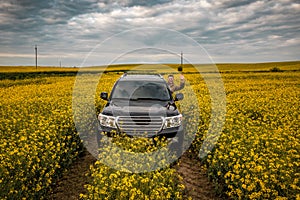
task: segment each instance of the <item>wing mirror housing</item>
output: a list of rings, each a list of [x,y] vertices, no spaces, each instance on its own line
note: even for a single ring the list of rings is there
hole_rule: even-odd
[[[175,101],[183,100],[184,96],[182,93],[177,93],[175,96]]]
[[[108,100],[108,93],[106,92],[101,92],[100,97],[100,98],[104,100]]]

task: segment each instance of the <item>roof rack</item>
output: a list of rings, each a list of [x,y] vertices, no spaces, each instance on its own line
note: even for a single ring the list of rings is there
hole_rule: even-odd
[[[137,73],[133,72],[131,73],[123,72],[125,73],[120,76],[122,77],[126,77],[128,75],[151,75],[158,76],[158,77],[162,78],[164,77],[160,74],[156,73],[147,73],[145,74],[141,73]]]
[[[123,78],[127,76],[128,75],[145,75],[148,76],[146,75],[152,76],[150,75],[155,76],[156,76],[162,79],[164,79],[164,78],[161,74],[155,73],[149,73],[145,74],[141,73],[137,73],[133,72],[134,73],[130,73],[124,72],[126,73],[122,74],[123,75],[119,78]]]

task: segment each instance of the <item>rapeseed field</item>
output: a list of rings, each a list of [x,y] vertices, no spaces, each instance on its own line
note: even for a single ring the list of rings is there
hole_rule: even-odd
[[[233,199],[300,199],[300,151],[299,117],[300,75],[299,71],[267,72],[234,72],[221,73],[226,95],[226,116],[223,130],[214,148],[206,157],[199,159],[205,166],[210,180],[215,184],[217,192]],[[83,148],[83,144],[75,128],[72,109],[72,95],[75,78],[55,76],[17,80],[0,80],[0,180],[0,199],[22,199],[45,198],[49,188],[72,161],[76,158]],[[86,185],[87,194],[82,194],[80,198],[89,199],[182,199],[185,186],[180,183],[181,178],[171,166],[154,171],[137,174],[113,169],[98,161],[90,169],[88,176],[92,176],[92,181]],[[206,138],[211,118],[211,103],[210,94],[205,83],[199,74],[187,73],[185,77],[191,88],[183,91],[185,97],[196,95],[196,100],[180,102],[180,108],[184,114],[189,135],[194,140],[188,150],[198,156],[201,145]],[[101,76],[103,84],[99,84],[95,98],[95,113],[99,112],[106,102],[99,99],[100,90],[109,92],[114,82],[121,74],[112,73]],[[130,148],[138,149],[141,144],[137,142]],[[199,108],[194,109],[195,102]],[[152,151],[147,148],[143,151]]]

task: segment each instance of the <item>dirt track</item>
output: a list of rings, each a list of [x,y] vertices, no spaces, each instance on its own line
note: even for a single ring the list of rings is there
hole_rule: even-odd
[[[89,180],[85,175],[89,170],[89,166],[97,160],[88,152],[86,150],[70,168],[62,177],[57,183],[51,192],[51,193],[47,199],[72,200],[79,199],[79,194],[85,192],[84,186]],[[201,166],[199,162],[196,158],[192,158],[185,153],[180,160],[180,164],[175,167],[177,171],[183,178],[183,183],[186,187],[186,192],[185,197],[191,197],[195,200],[202,199],[200,200],[222,199],[214,195],[213,189],[213,185],[209,182],[207,177],[205,173],[201,170]]]
[[[177,171],[183,178],[183,183],[186,187],[186,196],[188,197],[192,197],[193,200],[213,200],[211,199],[221,200],[221,198],[217,197],[214,192],[214,188],[211,182],[209,182],[208,178],[205,173],[203,169],[201,169],[201,165],[199,161],[195,158],[191,156],[187,156],[190,154],[186,153],[180,158],[180,162],[179,166],[176,166]]]
[[[83,153],[62,176],[54,187],[47,199],[64,200],[75,200],[79,199],[79,197],[80,193],[84,193],[85,191],[84,185],[88,183],[88,178],[84,175],[89,172],[89,168],[91,164],[93,164],[96,160],[89,152],[85,151]]]

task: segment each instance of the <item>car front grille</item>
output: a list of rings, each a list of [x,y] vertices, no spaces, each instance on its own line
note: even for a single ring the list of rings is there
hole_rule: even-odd
[[[136,136],[141,136],[150,137],[156,134],[162,129],[163,122],[163,118],[158,116],[121,116],[117,117],[117,125],[121,132],[124,132],[129,135]]]

